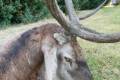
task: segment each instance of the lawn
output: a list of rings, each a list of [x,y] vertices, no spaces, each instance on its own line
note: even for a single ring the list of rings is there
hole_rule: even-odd
[[[120,80],[120,43],[114,43],[110,44],[109,42],[109,44],[105,43],[106,44],[93,43],[79,39],[78,38],[79,43],[83,49],[84,52],[86,56],[86,58],[91,69],[94,76],[95,80]],[[104,8],[99,12],[95,15],[86,20],[82,21],[81,23],[82,23],[88,27],[97,31],[102,32],[109,33],[116,32],[120,32],[120,6],[116,7],[110,8]]]
[[[106,44],[108,43],[103,44],[97,43],[93,43],[80,39],[78,39],[79,44],[80,44],[83,49],[83,51],[89,65],[94,77],[94,80],[120,80],[120,47],[120,43],[112,43]],[[120,6],[116,7],[110,8],[105,8],[101,9],[98,13],[91,17],[85,20],[84,20],[80,22],[90,28],[100,32],[110,33],[115,32],[120,32]],[[35,26],[38,26],[45,23],[55,22],[55,20],[51,19],[49,20],[39,21],[39,22],[26,25],[15,25],[11,27],[5,29],[1,29],[0,32],[0,46],[2,46],[4,42],[5,42],[14,37],[16,36],[14,35],[19,35],[19,33],[23,32]]]

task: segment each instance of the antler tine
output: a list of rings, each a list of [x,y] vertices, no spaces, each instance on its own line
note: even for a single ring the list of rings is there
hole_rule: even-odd
[[[94,10],[92,10],[94,11],[82,17],[79,17],[79,20],[83,20],[90,17],[99,11],[105,4],[108,0],[106,0],[101,4]]]
[[[58,5],[56,0],[45,0],[47,6],[53,17],[63,26],[66,31],[69,31],[68,25],[69,27],[69,21],[66,17],[65,15],[60,9]]]
[[[72,0],[68,1],[69,0],[65,0],[65,2],[68,13],[70,20],[74,21],[73,20],[75,21],[75,17],[77,21],[77,19],[78,17],[75,12],[74,6]],[[94,11],[90,13],[85,16],[81,17],[79,17],[79,20],[82,20],[92,16],[93,15],[101,9],[107,1],[108,0],[105,0],[102,4],[97,7]]]
[[[69,29],[70,27],[70,32],[75,35],[83,39],[94,42],[101,43],[112,43],[120,41],[120,33],[108,34],[100,33],[93,30],[87,28],[81,24],[79,23],[79,19],[76,14],[74,8],[72,0],[65,0],[66,8],[68,12],[71,23],[70,21],[70,25]]]

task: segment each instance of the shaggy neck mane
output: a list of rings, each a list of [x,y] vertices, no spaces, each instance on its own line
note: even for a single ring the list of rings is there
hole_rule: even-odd
[[[7,70],[11,61],[16,57],[18,56],[16,55],[18,55],[20,50],[25,47],[25,42],[27,38],[28,40],[31,33],[32,35],[33,30],[30,30],[24,33],[16,40],[9,44],[6,45],[8,45],[6,49],[6,46],[5,49],[1,52],[0,53],[0,73],[5,73]],[[10,45],[10,46],[9,47],[9,45]]]

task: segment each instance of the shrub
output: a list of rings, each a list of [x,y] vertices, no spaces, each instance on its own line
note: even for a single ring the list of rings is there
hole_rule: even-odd
[[[104,0],[73,0],[75,8],[78,10],[83,10],[96,8],[97,6],[101,4]],[[58,0],[58,2],[60,6],[60,8],[64,11],[65,11],[65,7],[64,3],[65,5],[64,0]]]
[[[46,7],[44,3],[44,0],[0,0],[0,26],[11,24],[26,23],[37,21],[37,20],[42,19],[48,16],[49,14],[49,12]],[[75,8],[79,10],[90,9],[92,9],[96,7],[103,1],[105,0],[73,0],[75,5]],[[58,0],[58,2],[60,6],[60,7],[65,13],[65,9],[64,0]]]
[[[0,24],[1,26],[10,24],[23,23],[27,23],[39,20],[39,19],[43,19],[45,17],[49,15],[49,13],[43,1],[44,0],[0,0],[0,11],[1,9],[0,14]]]

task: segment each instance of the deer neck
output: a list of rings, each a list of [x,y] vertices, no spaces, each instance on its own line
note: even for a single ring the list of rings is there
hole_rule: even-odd
[[[42,56],[40,51],[34,51],[37,49],[33,48],[30,48],[26,45],[22,44],[24,43],[20,43],[16,41],[15,43],[9,44],[12,46],[7,47],[1,52],[0,53],[0,80],[26,80],[32,72],[33,71],[39,67],[42,62],[43,59],[41,59]]]

